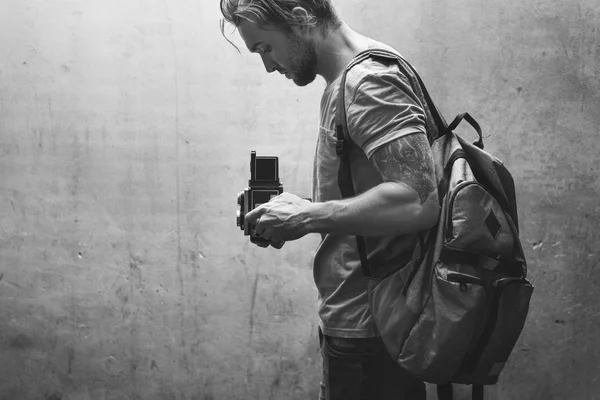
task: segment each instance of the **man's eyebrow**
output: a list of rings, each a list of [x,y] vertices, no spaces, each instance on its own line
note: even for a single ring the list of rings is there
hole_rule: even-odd
[[[264,43],[261,41],[259,41],[255,43],[249,48],[249,51],[253,53],[257,51],[258,46],[262,45]]]

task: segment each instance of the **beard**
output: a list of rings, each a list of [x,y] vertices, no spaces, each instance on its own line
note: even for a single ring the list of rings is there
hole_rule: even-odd
[[[310,84],[315,80],[317,73],[317,58],[314,41],[301,39],[293,33],[290,38],[292,46],[290,63],[293,67],[289,70],[293,75],[293,80],[296,85],[301,87]]]

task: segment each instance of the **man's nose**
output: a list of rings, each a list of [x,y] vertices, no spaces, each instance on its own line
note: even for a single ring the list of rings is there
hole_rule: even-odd
[[[262,60],[266,70],[269,73],[273,72],[277,70],[276,65],[267,55],[261,55]]]

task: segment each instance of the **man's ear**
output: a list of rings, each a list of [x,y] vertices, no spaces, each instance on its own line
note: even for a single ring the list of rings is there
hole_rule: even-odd
[[[292,31],[297,35],[301,37],[306,37],[309,33],[311,31],[311,27],[309,23],[313,17],[309,14],[305,8],[297,6],[293,9],[292,13],[298,23],[291,26]]]

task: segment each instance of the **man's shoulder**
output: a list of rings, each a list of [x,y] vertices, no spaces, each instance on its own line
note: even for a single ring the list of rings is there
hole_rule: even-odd
[[[366,81],[374,82],[385,76],[386,81],[397,79],[403,79],[399,66],[395,60],[391,60],[369,58],[351,68],[346,77],[346,90],[352,92],[358,88],[362,84]],[[400,55],[399,51],[389,45],[373,40],[371,40],[370,49],[384,49]]]

